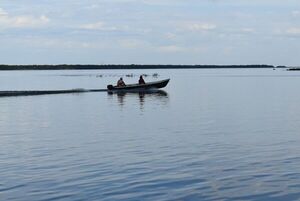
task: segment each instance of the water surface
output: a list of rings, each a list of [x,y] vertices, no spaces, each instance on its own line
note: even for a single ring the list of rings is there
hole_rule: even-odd
[[[153,81],[170,77],[171,81],[162,93],[143,93],[109,94],[105,92],[93,93],[0,98],[0,200],[137,200],[300,200],[300,114],[298,86],[300,86],[300,72],[266,69],[214,69],[190,70],[149,70],[39,71],[0,72],[0,90],[47,90],[81,88],[105,88],[107,84],[115,83],[121,75],[127,83],[137,82],[139,74],[148,74],[145,81]],[[159,77],[153,77],[153,73],[158,73]]]

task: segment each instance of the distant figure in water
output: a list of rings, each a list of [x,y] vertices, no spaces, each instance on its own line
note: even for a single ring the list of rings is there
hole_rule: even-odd
[[[142,75],[141,75],[139,79],[139,84],[145,84],[145,82]]]
[[[124,86],[126,86],[125,82],[124,82],[122,77],[118,80],[117,85],[117,87]]]

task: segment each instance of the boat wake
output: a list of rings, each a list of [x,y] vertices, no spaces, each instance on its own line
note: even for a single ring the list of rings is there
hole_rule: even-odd
[[[104,89],[72,89],[68,90],[32,90],[26,91],[28,90],[22,91],[0,91],[0,97],[18,96],[28,96],[43,95],[60,94],[80,93],[95,92],[105,92],[108,90]]]

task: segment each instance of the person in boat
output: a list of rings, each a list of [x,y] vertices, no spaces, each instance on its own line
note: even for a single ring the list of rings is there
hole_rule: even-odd
[[[125,82],[124,82],[122,77],[118,80],[117,85],[117,87],[124,86],[126,86]]]
[[[141,75],[139,79],[139,84],[145,84],[145,82],[142,75]]]

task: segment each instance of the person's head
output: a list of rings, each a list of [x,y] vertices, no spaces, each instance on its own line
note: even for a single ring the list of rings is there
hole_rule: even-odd
[[[144,76],[140,75],[140,79],[144,78],[142,77]]]
[[[122,76],[120,79],[121,80],[123,80]]]

